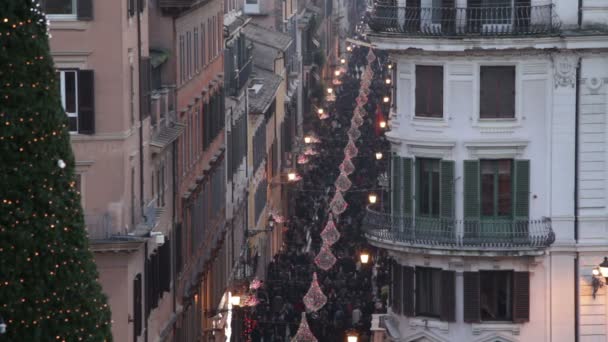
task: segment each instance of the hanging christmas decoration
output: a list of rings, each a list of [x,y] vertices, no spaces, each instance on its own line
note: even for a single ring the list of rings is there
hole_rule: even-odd
[[[260,288],[263,284],[263,281],[260,280],[256,278],[252,280],[250,286],[249,286],[251,290],[256,290]]]
[[[241,306],[249,307],[253,307],[258,305],[259,304],[259,300],[256,295],[252,295],[247,297],[246,297],[243,302],[243,305]]]
[[[305,311],[304,313],[303,311],[301,320],[300,325],[296,334],[292,339],[291,342],[318,342],[318,341],[313,334],[308,325]]]
[[[334,222],[331,216],[320,235],[321,237],[324,245],[332,246],[334,244],[339,240],[340,236],[340,234],[336,227]]]
[[[318,254],[315,258],[315,264],[321,269],[325,271],[327,271],[333,267],[337,260],[336,258],[331,251],[329,246],[324,244],[321,248],[320,252]]]
[[[348,205],[344,199],[341,192],[337,190],[330,204],[330,207],[332,211],[335,215],[339,215],[341,214],[347,209]]]
[[[352,140],[349,140],[348,144],[347,145],[344,150],[345,157],[352,158],[358,155],[358,150],[357,148]]]
[[[355,114],[351,120],[351,125],[357,127],[357,128],[363,125],[364,122],[362,117],[359,115]]]
[[[347,132],[348,137],[349,135],[349,139],[355,141],[359,139],[361,135],[361,133],[359,129],[355,126],[352,126]]]
[[[349,190],[352,185],[352,183],[348,177],[345,173],[340,173],[335,183],[335,186],[339,191],[344,192]]]
[[[302,165],[303,164],[307,164],[309,162],[309,158],[305,155],[300,155],[299,157],[298,155],[297,163]]]
[[[304,152],[304,154],[307,156],[313,156],[318,155],[318,152],[316,151],[311,147],[307,148]]]
[[[311,285],[306,295],[304,296],[303,301],[308,312],[315,312],[321,309],[327,302],[327,298],[322,291],[318,283],[317,276],[316,272],[314,272],[312,281]]]
[[[355,169],[355,167],[352,162],[350,158],[346,157],[342,163],[341,162],[340,168],[341,172],[345,173],[345,174],[349,175],[353,173]]]
[[[368,67],[376,58],[375,54],[374,54],[372,49],[369,49],[369,51],[367,55]]]

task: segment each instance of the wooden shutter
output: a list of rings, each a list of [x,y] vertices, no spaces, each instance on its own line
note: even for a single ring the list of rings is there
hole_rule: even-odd
[[[392,305],[392,309],[396,314],[401,314],[402,310],[402,301],[401,297],[402,293],[402,267],[396,262],[394,262],[393,264],[392,299],[391,301]]]
[[[450,322],[455,322],[456,317],[455,312],[456,303],[455,286],[455,279],[456,275],[455,271],[442,270],[441,273],[441,297],[439,300],[441,301],[441,305],[440,320]]]
[[[529,213],[530,182],[530,160],[515,160],[514,175],[514,216],[517,221],[528,221]]]
[[[463,312],[464,316],[464,321],[470,323],[478,322],[481,320],[480,309],[480,277],[479,272],[463,272],[464,288],[463,294],[464,302]]]
[[[402,215],[402,205],[401,194],[402,182],[401,178],[402,172],[401,158],[397,155],[393,155],[391,163],[391,201],[392,209],[391,211],[393,215]]]
[[[134,337],[134,341],[137,341],[137,337],[141,334],[142,328],[142,278],[141,273],[136,275],[133,281],[133,319]]]
[[[135,1],[137,0],[127,0],[127,11],[128,17],[133,17],[135,14],[135,7],[136,9]]]
[[[514,272],[513,275],[514,276],[513,281],[513,318],[514,322],[518,323],[527,322],[530,320],[530,276],[529,272]]]
[[[147,0],[137,0],[138,10],[141,13],[143,13],[145,9],[146,3]]]
[[[94,70],[78,70],[78,132],[82,134],[95,134],[95,112],[94,89]]]
[[[503,66],[499,68],[500,72],[498,78],[500,80],[500,84],[501,90],[499,95],[502,100],[498,107],[502,109],[500,115],[501,118],[514,118],[516,109],[515,106],[516,86],[515,82],[516,76],[516,70],[515,66]]]
[[[140,119],[146,118],[150,115],[151,107],[151,84],[150,80],[151,76],[151,65],[149,57],[142,57],[140,61],[140,99],[141,97],[140,104]]]
[[[440,192],[440,214],[442,218],[447,219],[454,219],[454,173],[455,165],[454,161],[442,160],[440,166],[441,177]]]
[[[414,267],[404,266],[402,268],[403,283],[402,286],[402,304],[403,302],[402,311],[404,316],[414,316],[415,314],[414,300],[415,296],[414,289]]]
[[[410,217],[413,216],[413,204],[412,173],[413,163],[412,158],[401,158],[402,166],[402,183],[403,215]]]
[[[464,218],[468,220],[477,220],[480,216],[480,186],[479,182],[480,166],[479,160],[464,160]]]
[[[426,114],[426,107],[429,100],[426,95],[427,95],[426,87],[427,87],[428,78],[427,67],[423,66],[416,65],[415,68],[416,69],[415,76],[416,77],[415,84],[415,116],[422,116]]]
[[[480,66],[480,88],[479,111],[479,118],[492,118],[496,115],[493,113],[493,102],[495,101],[496,95],[492,88],[491,80],[492,74],[486,66]]]
[[[85,21],[89,21],[93,19],[93,0],[78,0],[77,3],[77,19],[80,20]]]

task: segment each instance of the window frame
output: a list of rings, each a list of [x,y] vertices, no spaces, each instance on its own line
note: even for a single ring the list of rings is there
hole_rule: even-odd
[[[479,159],[479,191],[480,215],[481,219],[508,220],[514,220],[515,180],[514,176],[515,174],[515,159]],[[499,162],[508,160],[510,163],[510,213],[507,215],[500,215],[499,211],[500,193],[500,179]],[[493,163],[494,170],[493,181],[493,215],[485,215],[483,210],[484,206],[483,185],[483,164],[487,163]]]
[[[415,67],[413,78],[414,95],[413,98],[414,105],[413,112],[415,118],[420,119],[443,120],[445,117],[446,91],[445,83],[446,81],[446,67],[442,64],[414,64],[414,69]],[[440,90],[441,98],[441,108],[440,113],[418,113],[417,107],[420,106],[418,93],[419,85],[418,81],[423,82],[419,76],[419,71],[426,69],[431,69],[433,68],[441,68],[441,86]],[[436,95],[432,92],[432,88],[429,93],[433,93],[432,95]],[[424,80],[428,82],[428,78]],[[428,103],[426,105],[428,108]]]
[[[506,64],[480,64],[478,68],[478,75],[477,79],[478,85],[477,93],[478,99],[476,104],[478,107],[478,119],[481,121],[513,121],[518,119],[518,84],[519,80],[518,73],[518,68],[516,64],[504,63]],[[487,116],[487,113],[482,113],[482,91],[487,91],[494,88],[486,86],[482,83],[482,73],[484,68],[513,68],[513,92],[512,99],[513,111],[512,116],[500,116],[500,114],[495,113],[491,114],[494,116]]]
[[[479,270],[480,283],[479,292],[479,305],[481,322],[514,322],[514,314],[513,310],[515,293],[514,288],[514,270]],[[493,282],[492,286],[493,294],[496,298],[494,303],[496,312],[494,313],[498,316],[498,295],[499,289],[495,288],[497,284],[508,284],[507,302],[505,306],[508,312],[508,316],[501,317],[496,317],[496,319],[491,320],[485,319],[485,321],[483,312],[484,308],[483,302],[484,286],[488,284],[484,279],[484,275],[492,274]],[[508,282],[503,282],[495,277],[500,273],[508,275]]]
[[[47,14],[48,19],[53,20],[77,20],[78,18],[78,11],[77,7],[78,5],[78,1],[76,0],[65,0],[67,3],[67,1],[71,1],[72,5],[72,13],[54,14]],[[46,14],[46,1],[44,1],[44,4],[41,4],[42,7]]]

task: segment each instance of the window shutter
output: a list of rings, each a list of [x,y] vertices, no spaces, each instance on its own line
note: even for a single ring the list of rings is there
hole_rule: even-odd
[[[415,293],[414,292],[414,267],[404,266],[402,268],[403,285],[402,283],[402,291],[403,315],[410,317],[415,315],[414,304]]]
[[[145,9],[146,4],[146,0],[137,0],[138,9],[140,13],[143,13]]]
[[[443,117],[443,104],[444,100],[443,91],[443,66],[437,66],[431,68],[432,86],[431,92],[432,96],[436,96],[436,99],[431,99],[432,107],[432,111],[431,116],[436,117]]]
[[[467,220],[478,220],[480,216],[480,187],[479,183],[480,165],[479,160],[464,160],[464,218]]]
[[[502,67],[500,73],[501,75],[497,77],[500,81],[500,85],[502,88],[501,94],[498,95],[502,98],[499,108],[500,107],[502,112],[500,117],[505,118],[515,118],[515,106],[516,86],[515,82],[516,74],[516,69],[513,65],[513,67]]]
[[[78,133],[85,134],[95,134],[95,112],[94,89],[94,70],[78,70]]]
[[[392,209],[391,211],[393,215],[402,215],[402,211],[401,190],[402,186],[401,177],[402,172],[401,169],[401,159],[398,155],[393,155],[391,165],[391,177],[392,175],[391,184],[391,199]]]
[[[412,197],[413,197],[412,190],[412,173],[413,163],[412,158],[401,158],[402,168],[402,185],[403,215],[410,217],[413,216],[413,206]]]
[[[514,277],[513,282],[514,286],[513,305],[513,320],[517,323],[528,322],[530,319],[529,310],[530,312],[530,276],[529,272],[514,272],[513,275]]]
[[[495,91],[491,82],[492,74],[487,68],[482,66],[480,69],[480,87],[479,110],[479,118],[485,118],[494,117],[495,115],[492,110],[492,102],[496,96],[492,96]]]
[[[393,311],[398,314],[401,314],[402,304],[401,296],[402,292],[402,268],[397,262],[393,261],[393,271],[392,275],[393,279],[392,280],[391,307]]]
[[[464,316],[464,321],[470,323],[478,322],[481,320],[480,309],[480,277],[479,272],[463,272],[464,288],[463,294],[464,302],[464,306],[463,310]]]
[[[127,0],[127,9],[128,17],[133,17],[135,14],[135,1],[137,0]]]
[[[151,90],[151,84],[150,80],[151,74],[151,66],[149,57],[142,57],[140,61],[140,81],[141,83],[139,88],[141,93],[140,94],[141,101],[140,102],[141,107],[140,112],[141,118],[145,118],[150,115],[151,107],[151,96],[150,98]]]
[[[80,20],[85,21],[89,21],[93,19],[93,0],[78,0],[77,3],[77,19]]]
[[[455,278],[456,274],[455,271],[451,271],[443,270],[441,273],[441,298],[439,299],[441,302],[441,306],[440,319],[443,321],[454,322],[456,317],[455,314],[456,301],[455,290]]]
[[[426,72],[427,68],[423,66],[415,65],[416,70],[415,75],[416,79],[415,84],[415,115],[429,114],[426,109],[426,105],[428,100],[426,96],[426,88],[429,81],[428,77],[429,77],[428,73]]]
[[[141,273],[136,275],[133,281],[133,321],[134,335],[135,339],[141,334],[142,328],[142,278]]]
[[[454,161],[442,160],[441,163],[441,167],[440,202],[440,213],[442,218],[447,219],[454,219],[454,173],[455,165]]]
[[[515,192],[514,197],[515,201],[514,212],[515,220],[528,221],[529,211],[530,182],[530,160],[515,160],[515,183],[514,190]]]

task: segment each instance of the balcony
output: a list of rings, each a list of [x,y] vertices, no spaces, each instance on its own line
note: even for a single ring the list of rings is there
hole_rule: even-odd
[[[249,79],[252,72],[253,63],[250,57],[245,64],[239,69],[233,71],[227,81],[226,88],[229,96],[238,96],[239,92],[245,85]]]
[[[393,215],[376,211],[368,208],[363,224],[365,234],[370,243],[379,247],[398,250],[424,250],[429,254],[443,254],[447,252],[451,255],[539,255],[554,242],[555,238],[550,219],[530,220],[523,221],[515,220],[460,220],[433,218],[416,218]]]
[[[142,242],[141,238],[129,234],[125,231],[122,231],[117,227],[111,214],[106,212],[102,214],[91,214],[84,215],[84,219],[91,250],[95,252],[106,252],[129,251],[137,250]]]
[[[552,4],[537,6],[496,7],[477,7],[461,8],[427,7],[416,8],[387,5],[376,3],[368,14],[368,24],[371,30],[376,33],[385,33],[416,37],[433,37],[486,36],[490,37],[556,35],[560,33],[561,24]]]

